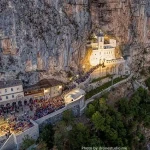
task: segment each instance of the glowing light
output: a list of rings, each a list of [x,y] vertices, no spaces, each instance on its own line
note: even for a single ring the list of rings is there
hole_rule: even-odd
[[[48,89],[44,89],[44,93],[47,93],[49,90]]]
[[[59,86],[59,89],[62,89],[62,86]]]

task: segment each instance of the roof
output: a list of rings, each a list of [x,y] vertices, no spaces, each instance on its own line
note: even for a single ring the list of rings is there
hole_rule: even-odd
[[[0,88],[6,88],[15,86],[22,85],[22,81],[20,80],[9,80],[5,81],[0,81]]]
[[[56,86],[61,85],[62,85],[64,84],[60,81],[53,79],[43,79],[41,80],[35,84],[24,88],[25,91],[31,90],[35,90],[43,88],[47,88]]]
[[[81,89],[77,88],[71,91],[67,94],[64,96],[65,102],[67,103],[71,103],[69,102],[75,101],[82,97],[84,94],[85,96],[85,91]]]

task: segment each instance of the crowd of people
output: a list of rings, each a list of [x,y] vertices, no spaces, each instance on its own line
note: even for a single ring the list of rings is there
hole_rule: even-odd
[[[7,137],[10,133],[17,133],[25,130],[28,128],[32,127],[32,124],[29,119],[36,120],[53,112],[66,106],[65,105],[63,98],[60,96],[57,97],[53,98],[48,98],[32,99],[31,98],[29,102],[25,103],[25,105],[19,104],[14,106],[10,106],[2,107],[0,109],[1,120],[3,117],[5,122],[7,117],[7,124],[1,125],[0,128],[1,135],[5,133]]]
[[[30,121],[30,116],[26,114],[21,115],[23,116],[13,116],[15,115],[10,116],[7,120],[7,123],[4,124],[0,126],[0,130],[2,136],[4,133],[7,138],[12,134],[10,133],[17,133],[22,132],[29,128],[33,126],[33,125]]]
[[[29,106],[31,111],[32,110],[35,109],[35,111],[34,115],[32,119],[35,120],[36,120],[53,112],[66,106],[65,105],[63,98],[61,96],[57,96],[59,97],[44,99],[45,98],[38,100],[34,100],[33,103],[32,102]]]

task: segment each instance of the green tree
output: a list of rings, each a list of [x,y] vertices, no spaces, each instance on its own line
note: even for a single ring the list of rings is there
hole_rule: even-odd
[[[63,119],[66,123],[67,125],[71,123],[72,123],[73,119],[73,114],[71,110],[67,110],[63,112]]]
[[[56,145],[57,149],[58,149],[62,150],[65,145],[65,144],[68,140],[68,137],[69,133],[67,129],[66,123],[63,121],[58,122],[55,126],[54,131],[55,129],[54,140],[54,144]]]
[[[27,135],[27,137],[26,135],[23,139],[23,142],[20,148],[21,150],[25,150],[31,146],[31,145],[35,144],[35,140],[31,138]]]
[[[42,141],[45,142],[48,148],[51,149],[53,147],[54,139],[54,133],[53,126],[50,124],[48,124],[44,126],[44,129],[43,127],[41,134],[40,132],[39,141],[40,142]]]
[[[98,130],[104,131],[105,130],[105,126],[104,121],[105,123],[105,119],[97,110],[92,116],[92,121],[97,131]]]
[[[106,99],[102,98],[100,98],[99,103],[100,109],[99,107],[100,112],[104,112],[105,113],[108,108],[107,104],[106,103]]]
[[[87,107],[85,114],[86,112],[87,117],[90,117],[88,118],[92,117],[92,116],[95,112],[95,106],[94,108],[93,104],[89,104],[88,109]]]
[[[89,142],[90,145],[88,146],[93,147],[104,147],[105,145],[103,141],[101,139],[94,135],[94,136],[91,137],[89,141]]]
[[[81,149],[82,146],[88,146],[89,144],[90,134],[89,130],[84,124],[80,123],[76,124],[70,132],[69,136],[71,148],[73,150]]]
[[[47,144],[43,141],[40,141],[37,146],[36,149],[37,150],[48,150]]]

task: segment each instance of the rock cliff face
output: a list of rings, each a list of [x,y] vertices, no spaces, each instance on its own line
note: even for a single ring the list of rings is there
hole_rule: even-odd
[[[85,45],[88,32],[90,29],[90,15],[88,9],[88,0],[21,0],[2,0],[0,3],[0,36],[1,42],[0,59],[0,63],[1,79],[6,78],[19,78],[24,80],[27,84],[29,83],[31,84],[37,81],[41,78],[54,75],[53,76],[64,79],[66,78],[66,72],[71,68],[72,71],[77,72],[79,67],[79,63],[81,58],[84,54]]]
[[[130,56],[129,60],[129,64],[133,72],[140,72],[142,67],[146,64],[148,68],[149,52],[150,32],[150,5],[148,0],[143,1],[139,0],[1,0],[0,3],[0,79],[17,78],[23,79],[25,84],[32,84],[41,79],[41,78],[52,77],[65,81],[67,76],[67,72],[72,72],[76,73],[81,71],[83,64],[80,63],[86,52],[86,41],[91,31],[100,28],[105,32],[114,37],[118,40],[118,45],[121,45],[121,49],[124,56]]]

